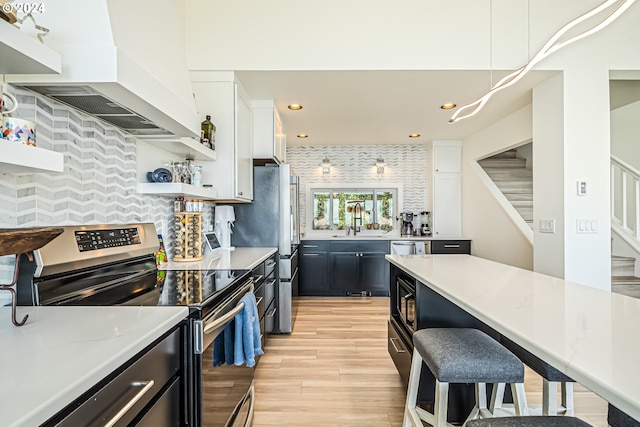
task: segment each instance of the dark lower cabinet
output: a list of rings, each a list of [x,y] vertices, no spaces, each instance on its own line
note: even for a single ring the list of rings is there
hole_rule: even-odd
[[[187,331],[185,322],[134,357],[51,419],[43,424],[44,426],[73,427],[84,425],[106,425],[110,421],[115,425],[152,426],[156,427],[189,425],[187,398],[188,378],[184,371],[184,335]]]
[[[305,240],[299,246],[299,295],[304,296],[326,296],[331,295],[329,273],[330,269],[329,262],[329,241],[323,240],[314,241],[310,240]]]
[[[471,240],[431,240],[431,254],[471,254]]]
[[[360,282],[359,278],[360,274],[359,269],[359,253],[351,252],[332,252],[330,255],[330,269],[331,273],[330,288],[338,295],[344,295],[348,293],[355,293],[358,287]]]
[[[368,291],[375,295],[389,295],[389,264],[385,258],[386,253],[375,252],[377,253],[362,253],[361,255],[359,264],[360,268],[360,278],[361,288],[366,291]]]

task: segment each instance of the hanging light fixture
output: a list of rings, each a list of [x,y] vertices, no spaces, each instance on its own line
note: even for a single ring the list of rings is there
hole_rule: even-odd
[[[377,169],[377,174],[379,175],[383,175],[385,167],[387,164],[381,156],[379,156],[376,161],[376,163],[375,165]]]
[[[330,172],[330,168],[332,165],[327,157],[325,155],[325,158],[323,159],[321,164],[322,168],[322,173],[325,174],[329,174]]]
[[[565,25],[552,36],[526,65],[509,74],[496,83],[491,90],[474,102],[461,107],[453,114],[449,120],[450,123],[454,123],[460,120],[471,117],[479,112],[493,95],[499,91],[508,87],[514,84],[521,79],[538,63],[561,48],[590,35],[606,27],[626,11],[636,0],[607,0],[596,7],[576,18]],[[597,15],[616,4],[620,3],[610,14],[597,24],[586,30],[558,43],[559,38],[572,28],[584,21]],[[461,112],[472,109],[469,113],[462,115]]]

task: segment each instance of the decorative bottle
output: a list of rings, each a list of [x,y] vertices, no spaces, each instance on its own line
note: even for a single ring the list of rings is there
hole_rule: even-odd
[[[211,121],[211,116],[206,114],[206,119],[201,123],[202,137],[202,143],[213,150],[215,150],[215,133],[216,129],[215,125]]]

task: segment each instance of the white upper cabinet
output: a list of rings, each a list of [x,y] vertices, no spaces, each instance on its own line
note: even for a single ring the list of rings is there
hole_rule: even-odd
[[[286,162],[286,135],[285,130],[273,100],[270,99],[266,100],[252,100],[251,103],[253,111],[253,157],[257,159],[272,159],[278,164]]]
[[[462,233],[461,206],[461,171],[462,143],[458,141],[433,141],[432,146],[432,154],[433,201],[432,230],[434,237],[459,237]]]
[[[202,179],[204,183],[211,183],[216,187],[218,199],[231,202],[250,202],[253,198],[253,126],[252,109],[248,96],[233,72],[192,71],[191,76],[198,110],[203,120],[207,114],[211,116],[211,121],[216,125],[215,142],[216,160],[203,170],[203,175]]]

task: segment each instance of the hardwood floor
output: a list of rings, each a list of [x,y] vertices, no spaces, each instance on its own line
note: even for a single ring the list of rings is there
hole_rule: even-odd
[[[271,335],[255,373],[256,400],[253,427],[276,426],[401,427],[405,401],[405,388],[387,351],[387,326],[389,299],[384,297],[364,298],[338,298],[304,297],[298,299],[298,314],[291,335]],[[574,397],[577,416],[597,427],[606,427],[606,401],[577,384]],[[541,378],[528,369],[525,383],[529,405],[540,405]]]

